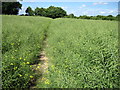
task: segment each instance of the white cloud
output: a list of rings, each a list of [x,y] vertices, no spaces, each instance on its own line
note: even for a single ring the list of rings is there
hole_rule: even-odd
[[[91,16],[102,15],[106,15],[104,16],[111,15],[116,16],[118,12],[116,9],[94,9],[88,8],[90,9],[86,8],[81,8],[83,9],[76,9],[74,13],[76,16],[85,15]],[[119,11],[119,13],[120,13],[120,12]]]
[[[87,6],[84,4],[79,8],[83,8]]]
[[[68,9],[68,7],[64,6],[60,7],[63,9]]]
[[[109,10],[108,14],[109,13],[110,14],[115,13],[119,13],[119,11],[117,10]]]
[[[97,2],[93,3],[93,5],[107,5],[109,3],[103,2]]]
[[[114,13],[114,11],[112,10],[107,13]]]
[[[76,11],[71,10],[66,13],[68,14],[75,14]]]
[[[118,13],[118,10],[114,9],[110,10],[112,9],[102,9],[104,10],[99,10],[100,15],[101,14],[103,14],[110,15],[108,14],[115,15]]]
[[[88,11],[85,11],[81,14],[86,15],[88,14]]]
[[[83,4],[82,7],[86,7],[87,6]]]
[[[107,12],[102,11],[98,12],[101,14],[105,14]]]
[[[22,8],[19,12],[19,14],[25,14],[25,9],[26,11],[27,7],[22,7]]]

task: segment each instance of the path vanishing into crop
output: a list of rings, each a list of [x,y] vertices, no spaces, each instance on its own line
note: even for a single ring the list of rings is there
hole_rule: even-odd
[[[40,52],[39,56],[38,57],[38,61],[39,63],[38,64],[34,64],[33,67],[33,71],[35,72],[36,76],[32,81],[32,84],[30,88],[38,88],[36,87],[37,83],[42,82],[40,83],[44,83],[46,80],[44,76],[48,74],[48,64],[49,60],[47,56],[46,55],[45,47],[46,49],[48,47],[47,40],[47,32],[51,23],[51,21],[45,30],[44,29],[44,34],[43,45],[41,46],[43,46],[41,51]]]

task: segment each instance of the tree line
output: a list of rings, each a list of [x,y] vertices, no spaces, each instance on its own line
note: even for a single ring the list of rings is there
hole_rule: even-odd
[[[40,8],[38,7],[33,11],[31,7],[29,7],[26,9],[26,13],[25,16],[41,16],[53,18],[62,18],[60,17],[65,18],[72,18],[81,19],[85,19],[100,20],[117,20],[118,19],[118,15],[116,16],[109,15],[107,16],[100,15],[94,16],[89,16],[85,15],[81,16],[78,17],[73,14],[71,14],[67,15],[67,12],[60,7],[49,6],[51,7],[47,8]]]
[[[86,19],[99,20],[118,20],[118,18],[120,15],[114,16],[110,15],[106,16],[101,15],[93,16],[89,16],[85,15],[77,17],[78,16],[74,16],[74,14],[70,14],[64,17],[68,18],[72,18],[81,19]]]
[[[64,10],[60,7],[57,7],[51,6],[47,8],[43,8],[35,7],[37,8],[33,11],[31,7],[28,7],[25,12],[26,12],[26,16],[40,16],[49,17],[54,19],[55,18],[59,18],[63,17],[67,15],[66,11]]]
[[[78,17],[73,14],[71,14],[67,15],[67,12],[60,7],[51,6],[47,8],[45,8],[41,7],[43,8],[36,7],[35,10],[31,10],[33,9],[30,7],[29,7],[25,10],[26,14],[22,14],[21,16],[41,16],[53,18],[53,19],[58,18],[72,18],[81,19],[85,19],[100,20],[118,20],[118,16],[120,16],[120,15],[114,16],[110,15],[106,16],[101,15],[93,16],[86,16],[88,15],[78,16]],[[18,2],[2,2],[2,14],[14,15],[18,15],[20,9],[21,9],[22,6],[23,5]]]

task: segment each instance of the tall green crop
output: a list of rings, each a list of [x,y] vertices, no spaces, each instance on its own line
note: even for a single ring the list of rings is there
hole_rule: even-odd
[[[95,20],[97,21],[91,20],[86,20],[66,19],[57,19],[53,21],[52,22],[49,29],[47,42],[48,42],[49,47],[45,49],[47,50],[46,51],[50,60],[49,70],[48,81],[49,79],[49,84],[44,84],[43,88],[44,87],[50,87],[59,88],[57,87],[66,88],[93,88],[97,87],[102,88],[117,88],[119,87],[118,68],[118,33],[117,22],[113,21],[109,21]],[[42,87],[41,84],[38,84],[38,87]]]
[[[11,16],[2,16],[3,18],[3,23],[2,21],[3,26],[2,31],[3,36],[2,39],[2,52],[3,56],[2,65],[2,74],[3,88],[26,88],[30,86],[30,79],[34,77],[34,74],[30,67],[32,66],[30,65],[36,63],[37,58],[36,58],[39,54],[41,50],[42,46],[42,43],[44,39],[44,34],[47,27],[48,24],[49,26],[50,19],[46,18],[36,17],[29,17]]]
[[[43,41],[45,40],[47,32],[46,47],[44,47],[46,53],[49,60],[48,63],[49,63],[48,74],[43,78],[47,81],[43,82],[37,83],[37,87],[42,88],[40,87],[57,88],[93,88],[97,87],[102,88],[118,88],[119,84],[118,59],[118,26],[116,21],[89,20],[71,19],[55,19],[53,20],[48,18],[27,16],[12,16],[3,16],[2,41],[2,54],[3,58],[2,63],[2,74],[3,88],[25,88],[30,87],[30,80],[35,76],[33,71],[31,71],[31,64],[35,64],[37,61],[37,57],[43,48]]]

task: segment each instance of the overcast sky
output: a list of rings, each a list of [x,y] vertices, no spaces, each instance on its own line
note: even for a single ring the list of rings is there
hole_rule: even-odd
[[[104,0],[105,1],[107,2],[102,2],[103,0],[92,0],[90,1],[92,2],[87,2],[91,0],[24,0],[22,0],[24,1],[20,2],[22,5],[22,10],[20,10],[19,14],[25,14],[25,11],[28,6],[30,6],[33,10],[37,7],[42,7],[46,8],[52,5],[52,6],[61,7],[66,11],[67,11],[67,14],[71,14],[72,13],[77,16],[84,15],[96,16],[97,15],[112,15],[116,16],[118,13],[118,1],[120,0]]]

